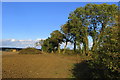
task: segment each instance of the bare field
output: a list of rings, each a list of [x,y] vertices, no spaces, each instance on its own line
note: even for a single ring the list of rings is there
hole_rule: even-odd
[[[19,54],[11,52],[3,52],[2,59],[2,77],[5,78],[70,78],[71,74],[71,70],[73,66],[73,64],[79,62],[77,61],[81,61],[79,57],[75,56],[67,56],[51,54],[33,54],[35,55],[29,54]]]

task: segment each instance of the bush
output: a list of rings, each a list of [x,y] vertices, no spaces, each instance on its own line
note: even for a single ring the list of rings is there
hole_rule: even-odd
[[[41,51],[36,49],[37,48],[26,48],[21,50],[20,49],[19,54],[41,54]]]
[[[120,37],[119,27],[113,27],[111,28],[110,29],[108,34],[107,32],[107,35],[103,40],[101,44],[101,46],[100,44],[98,51],[97,49],[95,54],[94,52],[92,55],[93,60],[90,62],[88,63],[91,65],[90,68],[97,69],[93,72],[94,76],[92,77],[96,78],[97,76],[97,78],[101,77],[105,79],[116,79],[114,80],[120,79],[120,49],[119,51],[120,45],[119,43]],[[102,71],[101,74],[98,72]]]

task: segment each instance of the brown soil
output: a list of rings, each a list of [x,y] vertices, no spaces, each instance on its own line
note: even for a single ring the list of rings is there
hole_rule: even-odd
[[[2,72],[3,72],[2,74],[3,78],[70,78],[71,74],[71,70],[73,66],[73,64],[78,62],[79,57],[73,56],[67,56],[51,54],[33,54],[35,55],[29,54],[19,54],[11,52],[3,52],[2,61]]]

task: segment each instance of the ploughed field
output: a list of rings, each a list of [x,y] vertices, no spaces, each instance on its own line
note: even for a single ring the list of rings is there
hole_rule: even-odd
[[[2,59],[2,77],[5,78],[70,78],[72,74],[71,71],[72,68],[74,63],[78,63],[77,62],[82,60],[79,59],[81,59],[80,57],[75,55],[73,56],[51,54],[20,54],[13,52],[15,53],[11,52],[3,52]]]

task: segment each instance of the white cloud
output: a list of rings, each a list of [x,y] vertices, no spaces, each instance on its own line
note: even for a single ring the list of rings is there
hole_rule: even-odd
[[[2,39],[1,41],[0,39],[0,43],[2,43],[2,45],[0,45],[2,47],[16,47],[20,48],[33,47],[35,46],[36,40],[23,40],[9,39]]]
[[[11,39],[11,42],[17,41],[15,39]]]

